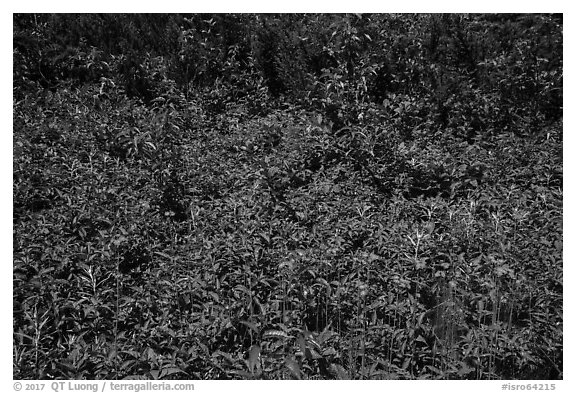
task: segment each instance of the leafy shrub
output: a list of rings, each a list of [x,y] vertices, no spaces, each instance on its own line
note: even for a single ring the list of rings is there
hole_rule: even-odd
[[[309,15],[15,15],[14,47],[13,272],[14,377],[32,379],[493,379],[562,379],[562,229],[561,18],[546,15]]]

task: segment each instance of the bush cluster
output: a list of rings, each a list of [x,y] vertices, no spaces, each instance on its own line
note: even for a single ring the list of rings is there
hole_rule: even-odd
[[[14,379],[286,379],[555,379],[563,376],[562,259],[562,17],[555,15],[330,15],[48,15],[15,15],[14,19],[13,308]]]

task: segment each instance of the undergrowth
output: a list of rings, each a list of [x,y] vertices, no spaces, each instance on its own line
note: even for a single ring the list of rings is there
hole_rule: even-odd
[[[230,63],[227,73],[244,76],[245,95],[238,96],[237,85],[217,78],[213,89],[185,89],[172,79],[163,60],[149,57],[146,63],[149,98],[139,97],[135,86],[114,66],[127,61],[115,55],[108,64],[82,46],[73,69],[86,62],[98,65],[94,79],[61,76],[68,63],[54,66],[56,86],[27,72],[19,51],[15,56],[14,141],[13,187],[14,379],[562,379],[563,291],[562,248],[562,122],[552,114],[553,99],[531,114],[505,94],[498,105],[488,87],[471,86],[460,94],[452,87],[416,98],[417,81],[407,93],[398,86],[410,80],[387,81],[394,93],[361,86],[362,75],[346,74],[346,61],[330,66],[330,57],[323,58],[324,74],[298,74],[302,80],[317,79],[307,98],[297,94],[273,98],[270,65],[242,73]],[[457,22],[431,18],[428,26],[439,36],[437,59],[451,59],[450,45],[460,46]],[[343,52],[360,72],[371,73],[358,40],[360,30],[338,25]],[[529,76],[499,58],[493,65],[507,82]],[[413,38],[419,18],[386,19],[386,24],[405,23],[404,37]],[[435,68],[415,70],[425,62],[406,63],[399,53],[398,69],[416,73],[441,71]],[[276,77],[277,89],[293,90],[298,83],[279,85],[294,64],[278,54],[287,64]],[[550,94],[554,83],[541,80],[540,95]],[[209,79],[209,66],[196,76]],[[468,78],[469,73],[455,68],[451,72]],[[292,40],[267,35],[265,40]],[[499,23],[483,21],[495,30]]]

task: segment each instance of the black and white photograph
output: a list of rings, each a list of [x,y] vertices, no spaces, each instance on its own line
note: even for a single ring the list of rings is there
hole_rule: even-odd
[[[564,379],[563,218],[563,13],[157,13],[12,13],[12,380],[73,380],[81,391],[90,388],[88,381],[209,381],[413,380],[540,381],[538,387],[521,390],[551,390]]]

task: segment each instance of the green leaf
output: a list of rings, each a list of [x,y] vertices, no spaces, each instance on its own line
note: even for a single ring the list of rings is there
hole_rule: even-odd
[[[160,380],[161,379],[165,377],[173,374],[182,373],[186,375],[189,375],[184,371],[177,367],[169,367],[162,369],[162,370],[159,376]]]
[[[285,364],[286,367],[295,378],[299,380],[302,379],[299,365],[293,358],[290,358],[286,359]]]
[[[263,339],[270,338],[282,338],[286,339],[292,337],[280,330],[269,330],[265,332],[262,337]]]
[[[330,368],[332,372],[336,375],[338,380],[348,380],[351,378],[350,377],[346,370],[343,366],[334,363],[330,365]]]
[[[161,256],[167,259],[172,260],[172,257],[165,253],[157,251],[154,251],[154,254]]]
[[[249,370],[253,373],[256,366],[259,365],[258,360],[259,360],[260,352],[260,346],[255,344],[256,345],[252,345],[251,350],[250,348],[248,363]]]
[[[244,321],[240,321],[240,323],[246,326],[256,333],[260,332],[256,324],[252,322],[246,321],[242,320]]]

